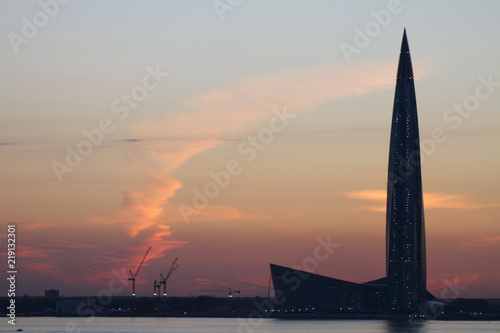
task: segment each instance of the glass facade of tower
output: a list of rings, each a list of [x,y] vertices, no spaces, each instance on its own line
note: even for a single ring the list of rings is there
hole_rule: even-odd
[[[399,62],[392,120],[389,159],[386,226],[386,261],[387,283],[387,300],[389,309],[401,313],[414,311],[418,305],[426,300],[426,270],[425,231],[421,174],[419,135],[416,100],[413,74],[410,55],[407,39],[405,31],[403,38]]]

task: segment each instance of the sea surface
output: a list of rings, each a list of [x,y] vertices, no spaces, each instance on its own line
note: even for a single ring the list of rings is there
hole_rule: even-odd
[[[60,332],[78,332],[85,333],[90,332],[113,333],[159,332],[180,333],[196,333],[200,332],[213,333],[286,333],[303,332],[324,333],[328,332],[347,333],[432,333],[436,332],[445,333],[468,332],[500,332],[500,321],[430,321],[414,323],[379,320],[294,320],[260,319],[210,318],[70,318],[38,317],[22,318],[16,318],[16,326],[9,325],[5,317],[0,324],[0,332],[13,332],[20,328],[25,332],[39,333]]]

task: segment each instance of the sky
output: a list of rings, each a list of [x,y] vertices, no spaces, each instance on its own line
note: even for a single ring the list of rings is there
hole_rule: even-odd
[[[406,26],[414,70],[420,131],[427,246],[428,290],[437,297],[500,298],[498,259],[500,255],[500,155],[500,66],[498,1],[358,1],[238,0],[148,1],[13,0],[0,2],[0,143],[1,213],[0,248],[5,261],[7,225],[16,225],[17,295],[42,295],[46,289],[57,289],[66,296],[110,294],[131,295],[128,271],[135,272],[148,247],[152,247],[135,281],[138,296],[151,296],[154,282],[177,257],[179,266],[166,284],[170,296],[202,295],[204,289],[241,290],[241,296],[267,296],[271,263],[295,268],[361,283],[385,276],[385,203],[390,127],[398,57],[403,30]],[[5,279],[0,295],[8,294]]]

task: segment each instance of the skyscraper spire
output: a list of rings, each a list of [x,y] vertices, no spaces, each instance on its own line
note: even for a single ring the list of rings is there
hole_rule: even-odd
[[[413,73],[410,54],[409,47],[406,34],[406,30],[404,30],[403,38],[401,46],[400,57],[398,69],[397,79],[397,83],[413,82]]]
[[[390,309],[397,312],[413,312],[417,306],[425,300],[426,294],[426,270],[425,233],[421,173],[419,135],[416,100],[410,53],[405,29],[403,36],[399,61],[392,120],[389,160],[387,199],[386,234],[387,301]]]

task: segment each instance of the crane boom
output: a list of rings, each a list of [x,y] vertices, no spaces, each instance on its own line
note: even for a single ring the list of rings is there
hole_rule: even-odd
[[[160,275],[162,279],[162,282],[166,282],[168,279],[179,266],[178,264],[176,265],[178,258],[175,258],[175,259],[172,264],[166,276],[164,277],[161,273]],[[165,269],[164,273],[166,271]]]
[[[130,269],[129,271],[130,277],[127,279],[132,281],[132,296],[136,297],[135,296],[135,283],[136,277],[142,267],[145,260],[148,254],[151,249],[151,247],[149,247],[146,252],[140,264],[135,273],[134,275]]]
[[[151,249],[151,247],[149,247],[144,256],[138,268],[133,276],[136,277],[139,272],[142,267],[145,260],[148,254]]]
[[[160,274],[161,279],[159,283],[162,284],[163,284],[164,290],[164,296],[167,296],[166,289],[167,280],[169,279],[169,278],[173,273],[179,266],[178,264],[176,265],[178,258],[175,258],[166,276],[164,277],[162,273],[166,271],[166,269],[161,273]]]

